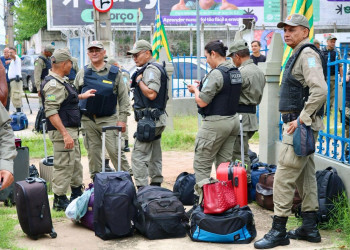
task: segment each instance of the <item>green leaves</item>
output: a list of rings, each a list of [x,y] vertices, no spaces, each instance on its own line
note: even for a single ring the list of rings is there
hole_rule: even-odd
[[[14,0],[15,4],[12,8],[13,12],[14,10],[15,19],[14,23],[16,39],[18,41],[29,40],[31,36],[37,33],[39,29],[45,26],[47,22],[46,7],[46,0]]]

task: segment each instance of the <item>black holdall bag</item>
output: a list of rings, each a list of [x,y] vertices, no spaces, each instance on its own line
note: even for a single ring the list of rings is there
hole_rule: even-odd
[[[137,193],[137,206],[138,210],[137,219],[135,222],[136,229],[143,235],[149,239],[159,239],[185,237],[186,236],[185,215],[183,204],[179,200],[172,191],[158,186],[146,186]]]
[[[220,214],[205,214],[201,206],[197,206],[192,213],[190,221],[190,226],[188,234],[193,241],[206,242],[240,244],[248,244],[257,236],[252,210],[247,206],[241,207],[237,206],[226,211]]]
[[[136,192],[131,178],[129,172],[113,172],[111,173],[99,173],[95,175],[94,186],[94,204],[93,208],[94,216],[94,222],[95,235],[105,240],[128,236],[132,236],[134,231],[133,223],[136,213],[136,208],[134,207],[134,203]]]
[[[196,195],[194,193],[194,187],[196,183],[196,181],[195,174],[190,174],[187,172],[182,172],[176,179],[175,183],[173,187],[173,192],[178,194],[179,195],[179,199],[183,204],[184,205],[194,205],[194,200],[196,199]]]

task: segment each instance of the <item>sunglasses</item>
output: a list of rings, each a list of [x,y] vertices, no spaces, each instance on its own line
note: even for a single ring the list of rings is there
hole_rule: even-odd
[[[133,58],[137,58],[139,56],[146,51],[141,51],[137,53],[132,55]]]
[[[91,53],[99,53],[103,50],[100,48],[91,48],[93,49],[89,49],[88,52]]]

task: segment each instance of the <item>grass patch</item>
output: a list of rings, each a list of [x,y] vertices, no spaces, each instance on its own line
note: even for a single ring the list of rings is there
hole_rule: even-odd
[[[14,228],[18,223],[15,207],[1,207],[0,210],[0,249],[22,249],[17,247],[16,247],[14,243],[15,242],[16,234]]]
[[[30,137],[26,137],[22,138],[22,146],[30,147],[29,148],[30,158],[44,158],[45,156],[43,138],[41,134],[37,134],[35,135]],[[50,140],[47,135],[46,139],[47,149],[47,154],[49,155],[53,155],[53,148],[51,140]],[[87,156],[87,152],[83,144],[83,138],[79,138],[81,153],[82,156]]]
[[[195,139],[198,129],[198,120],[197,116],[186,116],[182,117],[174,117],[173,122],[174,130],[165,130],[162,136],[161,145],[162,143],[162,150],[167,151],[173,150],[178,151],[194,151],[194,145]]]
[[[335,206],[331,213],[332,214],[331,218],[328,223],[324,223],[320,225],[320,229],[329,230],[336,232],[339,239],[335,241],[340,248],[350,249],[350,209],[349,200],[346,195],[344,191],[341,196],[334,203]]]

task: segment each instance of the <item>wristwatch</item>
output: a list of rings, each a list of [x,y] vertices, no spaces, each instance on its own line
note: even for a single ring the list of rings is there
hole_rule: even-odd
[[[138,79],[140,80],[136,80],[137,85],[139,85],[140,81],[142,81],[142,78]]]

